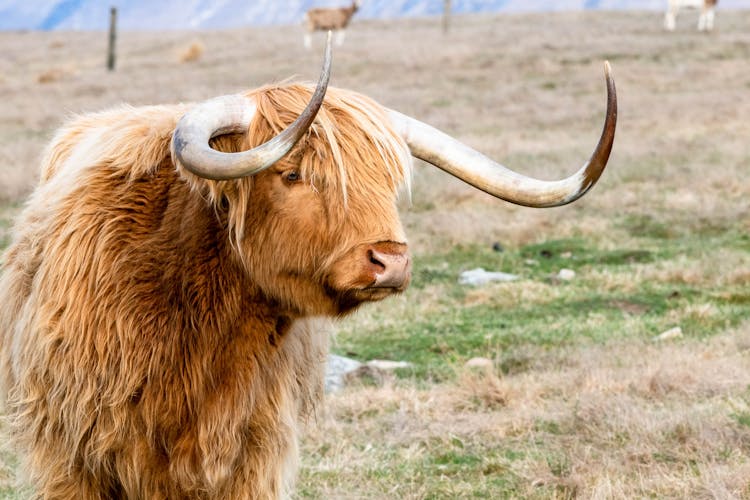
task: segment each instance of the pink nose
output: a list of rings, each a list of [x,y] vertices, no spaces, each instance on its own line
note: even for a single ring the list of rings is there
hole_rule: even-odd
[[[371,287],[376,288],[404,288],[410,280],[411,262],[406,245],[398,243],[388,242],[374,244],[367,249],[367,257],[369,260],[369,266],[374,275],[375,281]]]

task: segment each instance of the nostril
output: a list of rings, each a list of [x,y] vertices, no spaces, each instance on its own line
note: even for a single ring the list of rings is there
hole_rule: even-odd
[[[370,279],[374,280],[370,286],[374,288],[403,288],[408,281],[410,276],[410,259],[407,253],[402,249],[389,244],[381,244],[380,246],[374,245],[368,249],[365,255],[368,261],[368,274]]]
[[[368,250],[368,256],[370,263],[384,270],[386,269],[386,265],[380,260],[377,257],[372,249]]]

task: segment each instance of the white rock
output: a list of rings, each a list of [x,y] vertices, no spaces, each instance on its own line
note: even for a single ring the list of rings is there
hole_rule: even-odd
[[[570,269],[564,268],[558,272],[557,277],[559,279],[563,281],[570,281],[574,279],[576,275],[575,271]]]
[[[356,360],[332,354],[328,355],[325,378],[325,393],[333,393],[342,390],[347,384],[347,382],[361,377],[365,375],[369,375],[378,378],[382,378],[388,372],[401,368],[408,368],[413,366],[411,363],[403,361],[379,360],[371,360],[366,363],[362,363]]]
[[[412,364],[408,362],[402,361],[380,360],[375,359],[367,362],[366,365],[373,368],[385,371],[391,371],[397,369],[404,368],[408,368],[412,366]]]
[[[475,357],[470,359],[463,365],[467,368],[488,370],[493,369],[494,365],[493,361],[487,358],[479,357]]]
[[[683,333],[681,327],[677,326],[665,331],[653,338],[654,341],[661,341],[679,338],[683,337]]]
[[[465,271],[460,274],[458,280],[459,284],[463,285],[480,286],[492,282],[508,282],[518,280],[519,276],[512,274],[500,272],[490,272],[486,271],[482,268],[478,268],[466,271]]]
[[[325,392],[330,393],[340,391],[345,385],[345,376],[350,373],[354,372],[362,366],[360,362],[352,359],[332,354],[329,354],[327,364],[325,378]]]

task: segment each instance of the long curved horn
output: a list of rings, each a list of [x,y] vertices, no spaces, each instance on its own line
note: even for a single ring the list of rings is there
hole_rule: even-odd
[[[277,136],[267,142],[247,151],[235,153],[225,153],[214,150],[209,145],[209,139],[223,134],[246,132],[255,114],[256,107],[253,101],[241,95],[229,95],[212,99],[198,105],[186,113],[177,124],[172,139],[172,150],[178,162],[194,174],[204,178],[216,180],[228,180],[255,174],[271,166],[291,150],[296,143],[307,131],[312,124],[324,99],[330,77],[332,55],[331,32],[329,32],[322,71],[315,91],[308,105],[294,122]]]
[[[389,117],[406,142],[414,156],[434,165],[476,187],[494,196],[516,204],[532,207],[550,207],[564,205],[581,197],[597,182],[607,163],[613,144],[617,118],[617,105],[616,90],[609,63],[605,61],[605,71],[607,90],[607,108],[604,126],[598,145],[588,162],[570,177],[556,181],[544,181],[525,176],[509,169],[442,132],[424,123],[395,111],[389,110]]]

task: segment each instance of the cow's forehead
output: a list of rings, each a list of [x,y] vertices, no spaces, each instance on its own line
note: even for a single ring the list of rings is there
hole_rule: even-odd
[[[411,173],[411,158],[408,147],[393,127],[383,107],[365,96],[354,92],[335,88],[329,88],[324,103],[317,116],[315,122],[297,150],[301,152],[300,165],[306,175],[322,179],[329,189],[338,190],[346,199],[350,191],[361,193],[383,192],[393,196],[402,184],[410,185]],[[259,118],[254,120],[249,132],[251,142],[258,143],[265,141],[291,124],[303,110],[309,100],[313,90],[312,85],[296,84],[263,87],[249,94],[256,102]]]

